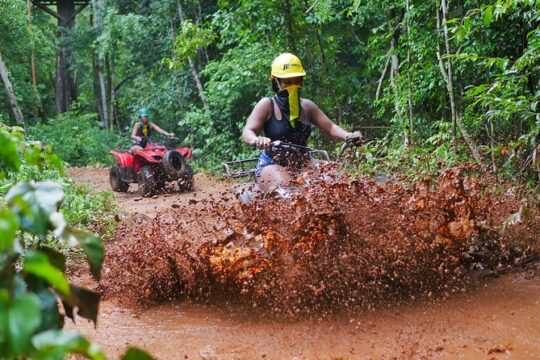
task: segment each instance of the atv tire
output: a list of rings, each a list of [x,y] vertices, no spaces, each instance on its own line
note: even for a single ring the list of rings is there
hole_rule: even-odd
[[[153,194],[157,187],[157,181],[155,177],[155,172],[151,167],[145,166],[140,171],[137,175],[137,180],[139,188],[138,191],[140,196],[148,196]]]
[[[172,180],[179,180],[183,177],[187,170],[187,166],[185,158],[178,151],[174,150],[170,150],[165,153],[162,161],[164,170],[168,177]]]
[[[167,176],[161,168],[157,168],[154,177],[155,175],[155,187],[158,192],[164,192],[166,187]]]
[[[127,191],[129,187],[129,183],[123,181],[121,177],[120,170],[120,166],[119,164],[115,164],[110,168],[109,175],[109,179],[112,190],[116,192],[125,192]]]
[[[183,176],[178,181],[179,190],[182,192],[187,192],[193,189],[194,185],[194,177],[193,170],[190,165],[186,165],[186,170]]]

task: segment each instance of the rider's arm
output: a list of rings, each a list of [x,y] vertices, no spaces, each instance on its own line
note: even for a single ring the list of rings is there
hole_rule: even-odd
[[[346,140],[354,134],[345,130],[331,120],[313,101],[307,99],[303,99],[303,108],[307,110],[310,118],[311,122],[324,132],[335,139]]]
[[[165,131],[158,126],[152,122],[150,122],[150,126],[159,133],[166,136],[170,136],[174,135],[173,133],[169,133]]]
[[[141,139],[140,137],[136,135],[139,127],[139,123],[136,123],[132,131],[131,138],[132,140],[141,141]]]
[[[266,137],[258,136],[261,132],[264,126],[264,124],[269,117],[271,108],[271,100],[268,98],[262,98],[256,105],[252,111],[243,130],[242,135],[243,140],[249,145],[255,145],[260,148],[265,148],[270,146],[270,139]]]

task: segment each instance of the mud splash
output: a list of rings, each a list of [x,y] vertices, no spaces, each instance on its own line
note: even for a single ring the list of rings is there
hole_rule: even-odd
[[[483,189],[479,181],[467,176],[467,168],[450,169],[434,180],[421,182],[409,189],[395,183],[378,184],[368,179],[352,179],[326,164],[294,180],[296,189],[288,200],[273,195],[242,205],[228,194],[222,194],[220,198],[191,202],[188,207],[175,206],[151,219],[141,216],[132,217],[122,224],[115,240],[116,246],[108,252],[101,288],[106,295],[127,297],[140,304],[183,298],[199,301],[225,301],[245,305],[278,315],[315,315],[372,308],[384,303],[420,298],[425,299],[444,297],[456,292],[464,291],[478,272],[501,271],[536,258],[537,242],[533,234],[540,233],[538,214],[529,214],[527,224],[516,225],[501,234],[501,224],[520,206],[515,200],[495,201]]]

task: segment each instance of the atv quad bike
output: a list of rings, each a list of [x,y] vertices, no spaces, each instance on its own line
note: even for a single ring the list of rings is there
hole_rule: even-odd
[[[194,185],[193,172],[192,168],[185,162],[192,157],[192,150],[188,147],[177,147],[169,142],[179,139],[173,138],[161,138],[159,143],[147,143],[147,139],[144,137],[142,143],[147,145],[142,149],[134,152],[123,150],[113,150],[108,153],[115,157],[118,162],[111,166],[109,176],[110,183],[113,190],[117,192],[127,192],[130,183],[138,183],[139,188],[138,191],[141,196],[148,196],[164,189],[166,182],[177,181],[180,191],[188,191],[192,189]]]
[[[224,174],[232,178],[253,177],[253,184],[241,184],[235,185],[233,190],[237,195],[242,203],[249,203],[254,198],[265,194],[258,187],[255,176],[256,166],[259,158],[251,158],[222,163],[222,169]],[[269,150],[275,154],[285,154],[280,161],[276,161],[276,155],[274,159],[279,165],[296,167],[294,163],[288,163],[287,158],[303,158],[313,162],[330,162],[330,158],[327,152],[323,150],[297,145],[280,141],[272,142]],[[278,188],[274,190],[278,196],[285,198],[289,198],[293,189]],[[336,161],[339,161],[347,148],[354,144],[352,141],[348,141],[343,144]],[[303,165],[307,164],[304,160]]]

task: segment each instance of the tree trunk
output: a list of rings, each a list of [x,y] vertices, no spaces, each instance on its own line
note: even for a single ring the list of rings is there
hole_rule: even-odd
[[[390,81],[391,87],[394,93],[394,106],[396,115],[401,126],[403,131],[403,145],[408,146],[410,142],[409,139],[408,131],[403,124],[404,115],[403,114],[403,110],[398,97],[400,90],[396,84],[395,79],[399,74],[399,70],[400,62],[398,54],[398,45],[400,34],[399,29],[393,29],[391,23],[389,23],[392,34],[389,55],[390,53]],[[391,10],[389,20],[395,19],[398,16],[395,14],[395,10]]]
[[[33,85],[35,91],[35,89],[37,84],[36,75],[35,56],[34,45],[32,40],[31,62],[32,86]],[[28,0],[27,3],[27,8],[29,20],[30,33],[32,31],[31,26],[31,22],[32,14],[31,10],[32,8],[30,0]]]
[[[109,97],[109,107],[108,111],[109,111],[108,115],[109,123],[109,130],[113,130],[115,121],[115,102],[114,69],[114,61],[111,55],[108,55],[106,60],[107,66],[108,89]]]
[[[293,15],[291,11],[292,6],[290,0],[285,0],[283,8],[285,13],[285,18],[287,29],[286,35],[288,44],[293,53],[297,55],[296,41],[294,25],[294,20]]]
[[[24,119],[16,97],[14,93],[13,88],[8,76],[8,72],[6,67],[2,59],[1,52],[0,55],[0,76],[1,78],[7,93],[12,110],[17,124],[22,125],[24,124]]]
[[[452,63],[450,57],[446,62],[446,71],[447,75],[446,77],[447,87],[449,95],[451,106],[452,130],[452,135],[455,140],[456,136],[457,110],[456,102],[454,96],[453,84]],[[450,49],[447,22],[447,15],[448,5],[446,0],[441,0],[442,22],[446,52],[447,56],[451,54]]]
[[[210,111],[204,92],[204,88],[199,75],[197,71],[195,63],[191,56],[188,59],[189,66],[193,77],[202,103],[206,114],[210,118]],[[186,16],[183,10],[181,0],[177,0],[177,7],[179,15],[181,21],[186,21]]]
[[[484,168],[483,162],[477,147],[465,127],[457,110],[454,93],[452,74],[452,65],[449,57],[446,61],[446,65],[442,58],[439,47],[437,50],[437,56],[441,73],[445,80],[449,98],[450,100],[451,113],[453,129],[453,135],[455,139],[455,126],[459,127],[461,133],[464,139],[472,153],[473,156],[479,165]],[[446,55],[450,55],[450,48],[447,24],[446,23],[448,7],[446,0],[441,0],[442,24],[446,51]],[[440,30],[441,24],[441,19],[439,15],[439,11],[437,9],[437,29]]]
[[[72,72],[71,66],[74,62],[74,55],[71,48],[58,46],[57,51],[56,84],[56,109],[58,114],[65,112],[70,110],[72,102],[77,99],[76,81]],[[75,5],[73,0],[57,0],[58,16],[58,30],[57,37],[60,44],[68,29],[72,29],[75,24]]]
[[[103,56],[100,56],[98,48],[98,55],[96,53],[94,71],[95,75],[94,79],[98,82],[94,86],[94,93],[96,100],[96,104],[101,121],[107,130],[110,126],[107,94],[105,81]],[[103,32],[103,23],[102,12],[104,8],[103,5],[103,0],[92,0],[92,4],[94,21],[94,27],[98,36]]]
[[[407,41],[408,45],[407,56],[407,62],[408,66],[407,73],[408,84],[407,86],[408,90],[407,101],[408,99],[409,129],[410,133],[409,140],[411,146],[413,144],[414,132],[414,121],[412,101],[411,74],[410,76],[411,70],[411,33],[408,19],[410,7],[409,6],[409,0],[406,0],[406,21]]]
[[[35,54],[35,47],[33,39],[31,39],[31,50],[30,61],[31,69],[32,85],[34,96],[33,94],[34,99],[33,106],[33,114],[36,119],[39,115],[39,110],[40,106],[37,85],[36,67]],[[27,6],[28,22],[29,32],[33,34],[32,21],[32,5],[30,0],[27,0]]]

